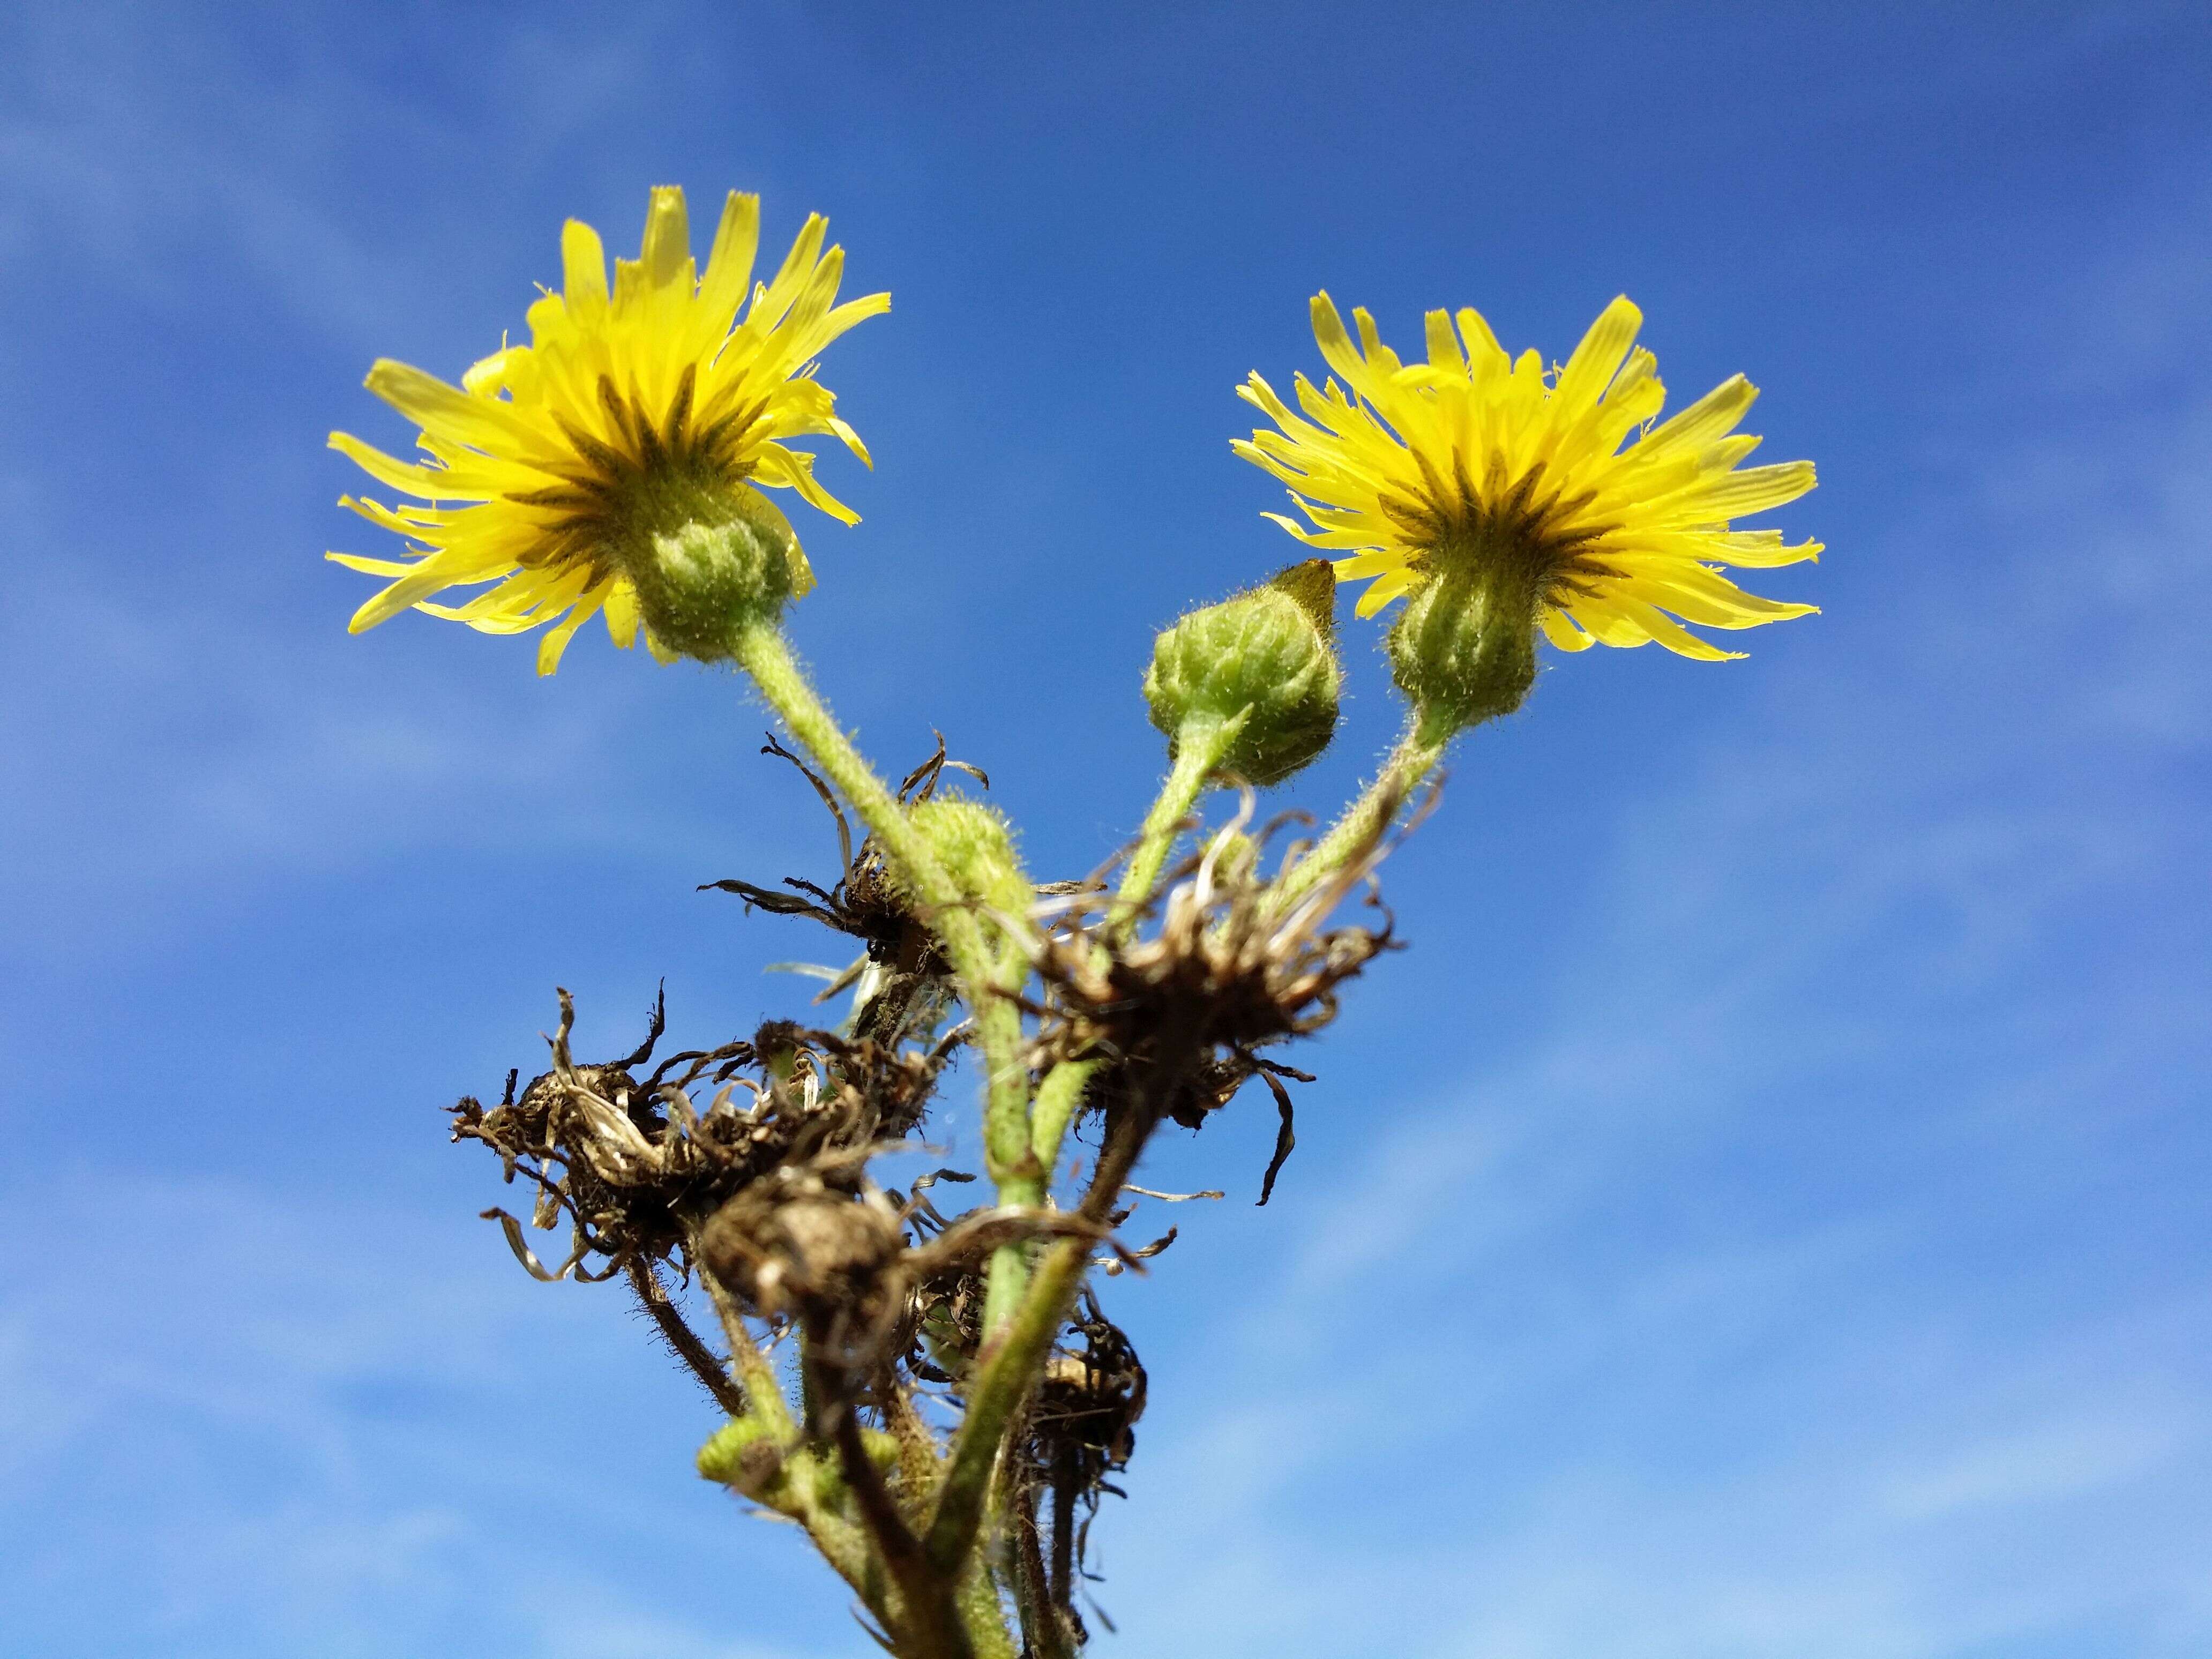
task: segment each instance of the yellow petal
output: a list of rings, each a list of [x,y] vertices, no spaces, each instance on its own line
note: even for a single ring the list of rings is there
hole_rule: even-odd
[[[681,186],[664,185],[653,188],[641,242],[640,261],[647,283],[658,289],[677,283],[690,258],[688,214]]]
[[[364,384],[431,435],[481,449],[496,449],[519,443],[531,444],[531,436],[508,404],[495,400],[477,398],[410,366],[391,360],[377,360]]]
[[[729,193],[698,293],[698,301],[705,316],[719,320],[711,333],[715,343],[726,333],[745,295],[757,251],[759,217],[759,197],[732,191]]]
[[[537,672],[541,678],[555,673],[569,641],[580,628],[597,612],[604,600],[605,590],[601,588],[580,599],[566,618],[550,629],[541,641],[537,659]]]
[[[606,312],[608,301],[605,255],[599,235],[590,225],[571,219],[563,225],[562,244],[565,308],[580,327],[597,326]]]
[[[634,646],[640,624],[640,618],[635,590],[628,581],[618,580],[613,585],[606,598],[604,608],[604,617],[611,639],[617,647],[626,649]]]
[[[1539,611],[1538,624],[1549,641],[1559,649],[1577,653],[1589,648],[1596,642],[1592,636],[1576,629],[1566,614],[1559,610],[1548,606]]]
[[[1640,327],[1643,313],[1624,295],[1613,301],[1585,334],[1559,378],[1553,394],[1569,417],[1594,403],[1613,381]]]

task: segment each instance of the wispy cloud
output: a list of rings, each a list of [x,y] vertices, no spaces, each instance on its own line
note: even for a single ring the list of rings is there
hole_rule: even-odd
[[[91,257],[105,281],[120,281],[173,312],[275,301],[300,319],[362,340],[386,332],[441,271],[429,228],[464,226],[536,173],[538,159],[635,103],[653,77],[647,36],[565,38],[553,15],[446,19],[437,31],[397,33],[364,53],[378,24],[336,14],[289,14],[282,33],[292,72],[267,73],[270,16],[245,7],[223,14],[185,14],[133,0],[92,0],[65,13],[21,14],[3,80],[12,93],[0,122],[0,175],[9,185],[0,216],[0,262]],[[472,95],[463,101],[397,92],[377,53],[405,50],[427,80],[465,79]],[[429,181],[380,164],[379,151],[439,155],[443,170]],[[393,204],[404,202],[410,238],[390,235]],[[209,255],[220,252],[221,294],[209,294]],[[210,93],[222,100],[221,118],[210,118]]]

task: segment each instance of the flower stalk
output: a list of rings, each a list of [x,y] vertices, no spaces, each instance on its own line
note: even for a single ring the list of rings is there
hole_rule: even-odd
[[[1175,750],[1169,775],[1146,816],[1117,891],[1117,906],[1111,928],[1123,932],[1152,889],[1198,799],[1249,717],[1242,711],[1225,719],[1200,715],[1187,720],[1176,731]]]
[[[1293,865],[1275,885],[1269,901],[1271,910],[1285,915],[1310,891],[1343,868],[1347,860],[1387,830],[1412,794],[1434,769],[1460,728],[1452,714],[1410,711],[1403,732],[1372,781],[1340,814],[1322,839]]]
[[[923,906],[967,991],[986,1077],[984,1142],[990,1170],[1003,1205],[1029,1208],[1042,1201],[1048,1176],[1032,1155],[1029,1071],[1024,1057],[1012,958],[991,950],[969,895],[961,890],[937,850],[852,743],[799,668],[779,626],[755,617],[742,623],[731,635],[729,653],[854,807]],[[1026,1276],[1026,1256],[1011,1245],[992,1257],[986,1327],[1000,1330],[1012,1317]]]

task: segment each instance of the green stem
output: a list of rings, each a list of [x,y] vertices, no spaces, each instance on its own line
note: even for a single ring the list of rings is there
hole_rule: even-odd
[[[986,1159],[1000,1205],[1030,1209],[1042,1205],[1051,1165],[1041,1163],[1034,1151],[1029,1066],[1024,1054],[1019,1011],[1008,988],[986,990],[987,1004],[976,1010],[977,1033],[987,1070],[984,1133]],[[1006,1329],[1020,1304],[1028,1279],[1029,1252],[1025,1244],[1008,1244],[994,1251],[987,1267],[983,1333],[986,1342]]]
[[[950,1449],[934,1515],[923,1544],[928,1557],[942,1571],[952,1570],[969,1549],[982,1520],[993,1469],[1004,1452],[1002,1443],[1038,1378],[1045,1355],[1067,1316],[1089,1264],[1091,1240],[1077,1237],[1062,1240],[1048,1249],[1010,1327],[998,1344],[985,1343],[968,1391],[965,1413]],[[1161,1113],[1150,1103],[1108,1136],[1090,1186],[1075,1213],[1084,1220],[1103,1227]]]
[[[774,1366],[752,1338],[739,1306],[711,1273],[702,1271],[701,1279],[717,1313],[729,1346],[731,1367],[744,1392],[750,1413],[768,1425],[780,1440],[793,1439],[797,1428]]]
[[[896,1628],[899,1621],[893,1616],[897,1610],[884,1570],[858,1526],[830,1514],[810,1499],[798,1517],[825,1562],[850,1586],[872,1613],[887,1627]]]
[[[730,1346],[732,1367],[744,1388],[750,1413],[765,1425],[787,1460],[788,1501],[780,1500],[770,1505],[800,1522],[827,1564],[853,1588],[872,1613],[889,1626],[894,1611],[880,1561],[859,1528],[821,1502],[821,1470],[815,1453],[799,1443],[798,1427],[772,1364],[752,1338],[739,1307],[710,1273],[702,1273],[702,1279],[718,1313]]]
[[[1414,789],[1435,766],[1459,727],[1446,718],[1411,713],[1405,731],[1375,780],[1348,805],[1326,835],[1279,884],[1271,907],[1279,912],[1286,910],[1322,880],[1336,872],[1353,854],[1381,835]]]
[[[1019,1308],[1029,1283],[1029,1251],[1023,1244],[1012,1243],[999,1247],[991,1254],[987,1268],[983,1327],[986,1340],[1004,1331],[1011,1322]],[[1002,1202],[1012,1204],[1021,1201],[1010,1185],[1003,1182],[998,1188]]]
[[[1245,714],[1228,720],[1192,719],[1178,728],[1170,773],[1147,814],[1106,926],[1109,935],[1124,932],[1159,876],[1188,817],[1213,769],[1243,727]],[[1011,1180],[1000,1176],[1000,1202],[1033,1206],[1042,1203],[1068,1127],[1094,1064],[1062,1061],[1042,1082],[1021,1125],[1030,1170]],[[994,1253],[988,1267],[984,1320],[985,1340],[1006,1334],[1022,1304],[1028,1276],[1029,1251],[1022,1245],[1008,1245]],[[987,1141],[999,1166],[1012,1170],[1013,1123],[994,1114],[987,1127]]]
[[[933,1571],[866,1449],[854,1408],[848,1402],[839,1413],[835,1440],[844,1479],[878,1554],[898,1591],[907,1642],[914,1650],[913,1659],[976,1659],[957,1596],[957,1582]]]
[[[1032,1205],[1041,1200],[1044,1182],[1031,1158],[1028,1072],[1023,1054],[1019,1011],[1008,994],[1018,986],[1001,982],[1022,970],[1016,957],[1003,969],[965,896],[902,806],[856,749],[798,665],[780,629],[772,622],[755,620],[739,626],[731,641],[731,653],[790,730],[858,812],[896,872],[923,905],[963,985],[987,1071],[984,1147],[1001,1204]],[[987,1310],[999,1308],[1003,1322],[1020,1297],[1026,1262],[1018,1251],[1001,1250],[992,1263]]]
[[[1075,1659],[1069,1648],[1068,1633],[1049,1583],[1030,1500],[1024,1500],[1021,1512],[1014,1514],[1010,1520],[1017,1604],[1023,1631],[1036,1659]]]
[[[1111,933],[1120,933],[1152,889],[1207,778],[1241,730],[1247,715],[1242,714],[1231,720],[1192,719],[1177,730],[1172,769],[1140,829],[1139,844],[1126,869],[1109,927]]]
[[[1175,757],[1168,779],[1148,811],[1107,926],[1111,933],[1125,929],[1153,885],[1209,775],[1244,724],[1242,715],[1231,720],[1192,720],[1177,732]],[[1061,1061],[1041,1082],[1030,1110],[1028,1150],[1037,1170],[1033,1182],[1017,1197],[1001,1190],[1001,1202],[1042,1203],[1057,1164],[1061,1146],[1096,1062]],[[1008,1246],[994,1255],[987,1297],[986,1337],[1003,1333],[1019,1304],[1026,1273],[1027,1254],[1020,1246]]]
[[[924,903],[941,912],[957,908],[961,896],[926,839],[915,828],[905,810],[861,756],[799,669],[780,629],[773,622],[752,621],[739,627],[732,641],[732,656],[753,680],[759,691],[855,809],[896,871]],[[973,966],[987,971],[980,932],[965,911],[958,911],[975,933]]]
[[[675,1308],[649,1259],[636,1255],[628,1263],[627,1276],[640,1303],[673,1352],[685,1363],[728,1417],[736,1418],[747,1414],[748,1404],[744,1387],[730,1375]]]
[[[1037,1162],[1049,1176],[1057,1166],[1060,1148],[1090,1078],[1097,1069],[1097,1062],[1088,1060],[1063,1060],[1055,1065],[1038,1085],[1033,1109],[1031,1147]]]
[[[1193,719],[1178,729],[1170,774],[1147,814],[1107,925],[1109,934],[1125,931],[1144,898],[1149,894],[1209,775],[1244,724],[1243,714],[1228,721]],[[1061,1062],[1048,1073],[1019,1124],[1023,1139],[1018,1150],[1012,1140],[1016,1121],[993,1110],[987,1122],[987,1140],[1000,1181],[1000,1202],[1030,1206],[1042,1203],[1069,1124],[1093,1065],[1087,1062]],[[994,1252],[988,1267],[983,1328],[987,1341],[1005,1333],[1020,1309],[1028,1276],[1029,1252],[1024,1245],[1007,1245]],[[1030,1168],[1014,1174],[1016,1158],[1025,1158]]]
[[[1011,1326],[995,1347],[986,1346],[971,1386],[966,1411],[952,1445],[925,1548],[939,1571],[956,1571],[974,1541],[1005,1429],[1027,1395],[1042,1358],[1072,1304],[1087,1261],[1090,1245],[1087,1240],[1071,1238],[1048,1249]]]
[[[1115,932],[1126,927],[1136,908],[1150,892],[1208,777],[1242,728],[1243,717],[1224,721],[1192,720],[1178,732],[1173,765],[1140,830],[1139,844],[1124,874],[1108,927]],[[1056,1166],[1062,1145],[1096,1061],[1062,1061],[1054,1066],[1038,1086],[1030,1115],[1030,1150],[1040,1173],[1035,1194],[1023,1201],[1041,1202]],[[1018,1301],[1018,1285],[1015,1285],[994,1320],[987,1314],[987,1333],[1001,1330]]]
[[[1018,1659],[1018,1646],[1006,1624],[1000,1596],[982,1561],[971,1560],[957,1591],[957,1605],[976,1659]]]
[[[1063,1240],[1048,1250],[1031,1284],[1027,1245],[1006,1245],[993,1254],[984,1297],[984,1350],[938,1494],[938,1510],[924,1546],[940,1571],[951,1571],[974,1541],[1001,1438],[1036,1380],[1036,1371],[1073,1300],[1088,1259],[1088,1244]],[[1174,765],[1146,818],[1108,927],[1122,927],[1155,882],[1206,778],[1243,725],[1242,717],[1228,721],[1189,721],[1176,733]],[[1091,1061],[1062,1061],[1044,1077],[1026,1121],[1026,1154],[1036,1175],[999,1181],[1001,1203],[1041,1203],[1091,1071]],[[1135,1154],[1130,1150],[1117,1159],[1104,1159],[1083,1212],[1110,1210]],[[1109,1182],[1105,1164],[1120,1164]]]

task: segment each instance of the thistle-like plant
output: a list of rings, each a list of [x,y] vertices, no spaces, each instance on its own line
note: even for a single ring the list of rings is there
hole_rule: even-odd
[[[1167,778],[1121,858],[1082,879],[1037,881],[978,769],[935,753],[893,786],[857,751],[787,647],[781,618],[816,578],[770,487],[850,523],[790,439],[826,434],[866,455],[813,370],[819,350],[889,297],[835,303],[843,258],[813,217],[772,280],[752,283],[757,202],[731,196],[703,272],[692,259],[681,191],[653,191],[641,256],[607,276],[597,234],[573,222],[562,235],[564,286],[530,307],[531,339],[477,363],[455,387],[402,364],[378,362],[368,384],[422,428],[416,462],[335,434],[332,443],[411,503],[346,502],[412,543],[400,559],[330,556],[389,582],[356,614],[356,630],[414,608],[498,635],[545,628],[537,664],[550,674],[580,625],[599,614],[616,643],[741,669],[797,748],[770,739],[826,804],[838,842],[835,878],[705,884],[846,936],[855,953],[824,994],[851,993],[850,1015],[834,1030],[771,1018],[746,1036],[661,1056],[662,1006],[635,1052],[601,1064],[575,1059],[568,994],[545,1073],[452,1109],[453,1138],[483,1143],[532,1194],[528,1220],[494,1209],[516,1257],[539,1279],[622,1279],[723,1417],[698,1454],[700,1474],[802,1528],[904,1659],[1070,1659],[1089,1639],[1075,1604],[1091,1513],[1131,1455],[1146,1373],[1088,1283],[1164,1249],[1122,1237],[1146,1147],[1164,1122],[1197,1128],[1257,1078],[1280,1114],[1262,1203],[1292,1146],[1291,1046],[1328,1024],[1343,987],[1395,939],[1378,908],[1347,919],[1454,738],[1518,708],[1534,681],[1540,637],[1565,650],[1657,642],[1709,660],[1725,655],[1682,624],[1743,628],[1809,611],[1741,593],[1716,567],[1784,564],[1819,552],[1730,522],[1809,489],[1808,464],[1736,470],[1755,440],[1732,434],[1753,393],[1739,377],[1656,428],[1663,395],[1628,301],[1613,303],[1560,369],[1508,357],[1475,312],[1429,316],[1427,363],[1401,363],[1358,311],[1357,344],[1325,295],[1313,301],[1317,342],[1336,379],[1295,381],[1296,413],[1255,374],[1242,392],[1277,424],[1234,447],[1290,484],[1306,523],[1278,521],[1337,562],[1309,558],[1162,631],[1141,690],[1167,746]],[[1373,781],[1313,841],[1255,826],[1255,797],[1320,756],[1339,726],[1335,582],[1362,578],[1361,617],[1405,599],[1384,641],[1407,724]],[[926,1148],[945,1067],[964,1052],[979,1062],[983,1165],[886,1184],[880,1159]],[[1209,834],[1194,811],[1209,791],[1234,791],[1235,812]],[[549,1268],[528,1230],[566,1233]],[[981,1176],[987,1201],[946,1211]]]

